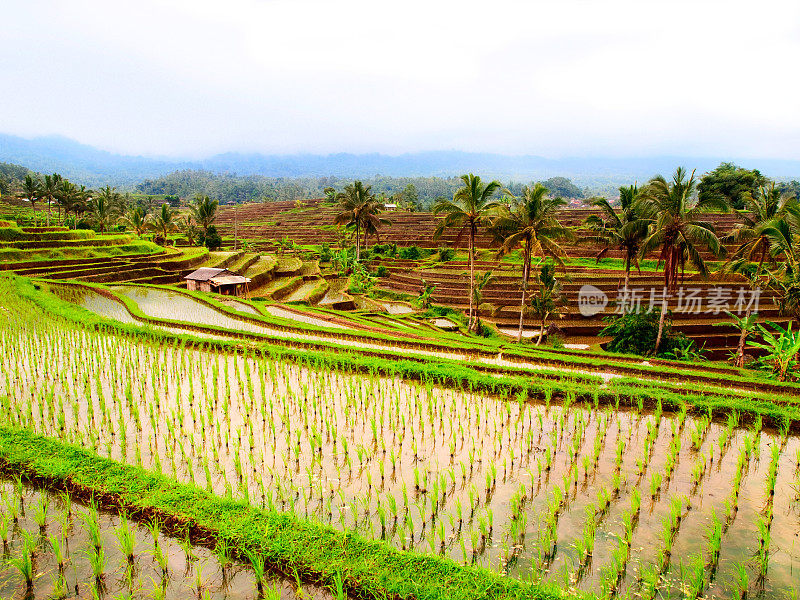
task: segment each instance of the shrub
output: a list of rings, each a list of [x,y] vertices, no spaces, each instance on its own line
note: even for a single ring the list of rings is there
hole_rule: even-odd
[[[419,247],[415,245],[399,249],[399,258],[407,260],[418,260],[421,256],[421,252]]]
[[[222,241],[220,235],[219,235],[215,226],[211,225],[208,229],[204,242],[206,247],[211,251],[219,249],[222,245]]]
[[[331,249],[330,248],[330,244],[324,242],[321,247],[319,260],[322,262],[330,262],[332,257]]]
[[[384,244],[377,244],[372,247],[373,255],[379,256],[392,257],[396,256],[397,252],[397,245],[393,243],[388,243]]]
[[[606,349],[612,352],[645,355],[653,354],[657,337],[660,312],[658,308],[652,310],[631,312],[604,318],[604,321],[609,324],[600,331],[600,336],[613,336]],[[659,355],[668,358],[679,358],[685,360],[693,360],[700,357],[700,352],[694,348],[694,342],[679,333],[673,334],[671,328],[672,322],[668,312],[665,321]]]
[[[438,249],[438,262],[447,262],[453,259],[455,255],[455,250],[452,248],[443,246]]]
[[[379,277],[386,277],[388,274],[387,267],[384,265],[379,265],[376,271],[376,276]]]

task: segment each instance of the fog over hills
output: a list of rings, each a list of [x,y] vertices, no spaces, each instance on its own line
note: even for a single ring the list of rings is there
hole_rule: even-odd
[[[701,173],[711,170],[723,161],[731,161],[746,167],[759,169],[763,174],[779,180],[800,179],[800,161],[765,159],[744,159],[728,156],[710,157],[668,156],[632,157],[572,157],[553,159],[530,155],[521,156],[455,151],[431,151],[397,155],[340,153],[324,155],[312,154],[274,155],[229,152],[198,160],[164,157],[149,157],[114,154],[58,135],[28,139],[0,133],[0,162],[16,163],[42,173],[57,172],[75,181],[89,186],[108,185],[130,188],[145,179],[157,177],[177,170],[194,169],[243,175],[261,175],[269,177],[317,177],[332,176],[352,178],[380,175],[393,176],[451,176],[471,172],[505,181],[521,181],[540,180],[555,176],[566,176],[579,186],[592,190],[629,183],[633,180],[643,181],[658,173],[668,175],[680,164]]]

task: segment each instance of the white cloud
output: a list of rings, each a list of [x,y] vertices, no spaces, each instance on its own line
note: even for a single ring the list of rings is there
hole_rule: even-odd
[[[268,0],[184,1],[11,0],[4,8],[8,34],[0,61],[6,93],[0,96],[0,130],[24,135],[60,133],[97,145],[126,152],[202,154],[231,149],[283,152],[383,151],[388,152],[457,148],[466,150],[554,155],[664,153],[799,158],[800,86],[793,74],[800,49],[800,6],[796,1],[730,2],[603,1],[569,0],[558,2],[496,0],[492,2],[411,1],[398,3],[368,1]]]

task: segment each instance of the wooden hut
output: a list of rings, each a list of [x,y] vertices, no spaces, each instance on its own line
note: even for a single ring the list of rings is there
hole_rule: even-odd
[[[221,294],[237,296],[247,292],[248,286],[251,279],[245,277],[231,272],[226,269],[204,267],[196,270],[185,277],[187,289]]]
[[[223,276],[231,273],[227,269],[221,268],[215,268],[203,267],[196,270],[183,278],[186,280],[187,290],[196,291],[212,292],[211,285],[211,279],[218,276]]]

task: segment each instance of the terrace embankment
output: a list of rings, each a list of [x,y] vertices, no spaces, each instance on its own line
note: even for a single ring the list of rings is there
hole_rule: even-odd
[[[126,310],[123,320],[128,322],[132,319],[175,333],[190,333],[211,339],[235,339],[266,342],[292,347],[325,350],[337,348],[370,356],[428,361],[459,361],[477,372],[495,375],[535,376],[552,379],[571,377],[586,381],[608,382],[616,378],[628,377],[631,384],[645,385],[669,382],[667,388],[671,393],[697,395],[712,385],[724,388],[714,394],[738,397],[747,393],[760,400],[768,397],[774,402],[785,396],[787,405],[792,405],[798,388],[789,384],[774,384],[754,379],[735,369],[702,365],[687,366],[673,361],[658,361],[657,365],[642,364],[639,359],[585,357],[578,353],[560,353],[556,351],[519,352],[515,347],[505,348],[475,342],[471,345],[463,341],[431,338],[395,331],[377,332],[338,328],[332,324],[323,329],[316,320],[312,325],[282,318],[256,317],[216,303],[211,299],[203,300],[183,292],[148,287],[124,286],[116,288],[83,288],[77,283],[65,288],[53,287],[62,297],[78,303],[104,317],[117,318]],[[114,306],[109,300],[123,301],[123,306]],[[686,378],[692,368],[691,381]]]

